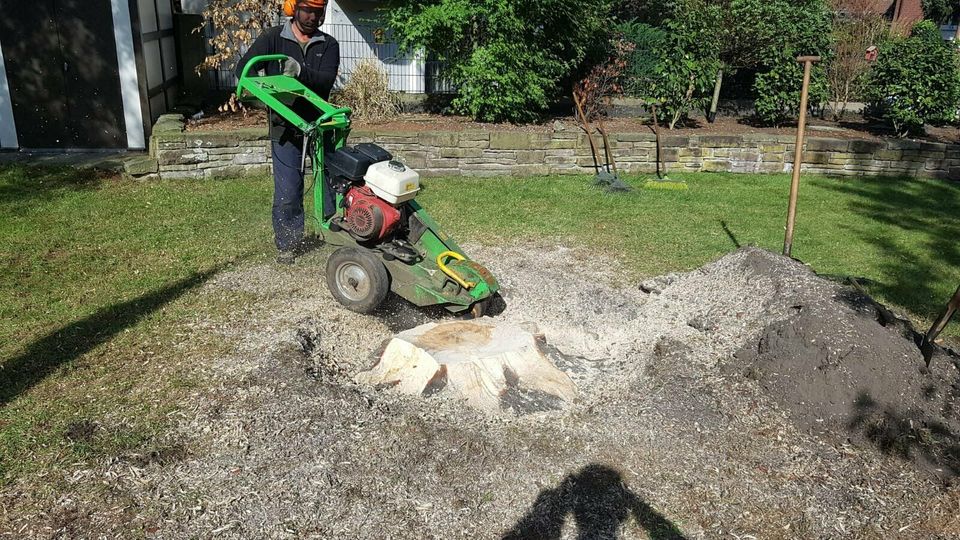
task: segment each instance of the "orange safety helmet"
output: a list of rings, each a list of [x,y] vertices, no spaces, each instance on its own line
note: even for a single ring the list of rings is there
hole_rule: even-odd
[[[326,0],[284,0],[283,7],[283,12],[286,16],[291,17],[293,16],[296,6],[299,4],[307,7],[323,9],[326,4]]]

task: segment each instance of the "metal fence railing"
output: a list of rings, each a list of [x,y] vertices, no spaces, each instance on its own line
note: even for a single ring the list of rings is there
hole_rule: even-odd
[[[436,94],[452,93],[456,91],[455,87],[444,75],[444,63],[430,58],[422,52],[410,54],[403,53],[385,30],[374,25],[364,24],[325,24],[321,29],[336,38],[340,46],[341,65],[335,88],[340,88],[348,81],[359,63],[365,59],[372,59],[386,72],[390,90],[398,92]],[[229,66],[225,69],[212,70],[207,74],[210,87],[219,90],[228,90],[236,87],[237,80]],[[209,39],[212,30],[209,26],[206,33]]]

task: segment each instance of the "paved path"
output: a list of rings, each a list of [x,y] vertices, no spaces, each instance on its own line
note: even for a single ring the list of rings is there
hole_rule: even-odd
[[[125,159],[143,156],[147,153],[140,151],[114,150],[98,151],[53,151],[8,151],[0,152],[0,164],[7,163],[23,163],[35,165],[60,166],[70,166],[82,168],[96,168],[112,170],[119,172],[123,171]]]

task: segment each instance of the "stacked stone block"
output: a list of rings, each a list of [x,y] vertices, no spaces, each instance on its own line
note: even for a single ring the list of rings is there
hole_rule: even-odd
[[[594,162],[586,135],[575,128],[551,131],[429,131],[413,132],[354,130],[350,139],[352,143],[374,142],[383,146],[408,165],[426,176],[521,176],[559,174],[590,174],[594,172]],[[270,173],[270,149],[265,127],[218,132],[184,132],[182,119],[162,117],[151,138],[151,157],[156,160],[156,167],[139,167],[151,178],[198,178],[230,177]],[[884,141],[809,137],[806,142],[803,171],[833,176],[896,176],[960,179],[960,145],[894,140]],[[675,135],[668,132],[662,138],[663,158],[669,171],[760,173],[791,172],[795,143],[794,136],[759,134],[727,135]],[[610,150],[621,172],[648,173],[655,171],[657,151],[653,133],[618,133],[610,136]],[[598,135],[594,141],[602,153],[602,141]]]

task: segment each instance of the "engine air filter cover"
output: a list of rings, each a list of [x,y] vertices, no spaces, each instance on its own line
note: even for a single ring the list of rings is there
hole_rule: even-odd
[[[368,170],[373,161],[369,155],[360,151],[353,147],[346,146],[333,153],[326,155],[325,164],[329,174],[335,178],[340,177],[355,181],[361,180]]]
[[[360,143],[355,146],[355,149],[362,154],[370,158],[372,164],[383,161],[388,161],[393,158],[392,154],[388,151],[380,146],[372,143]]]

